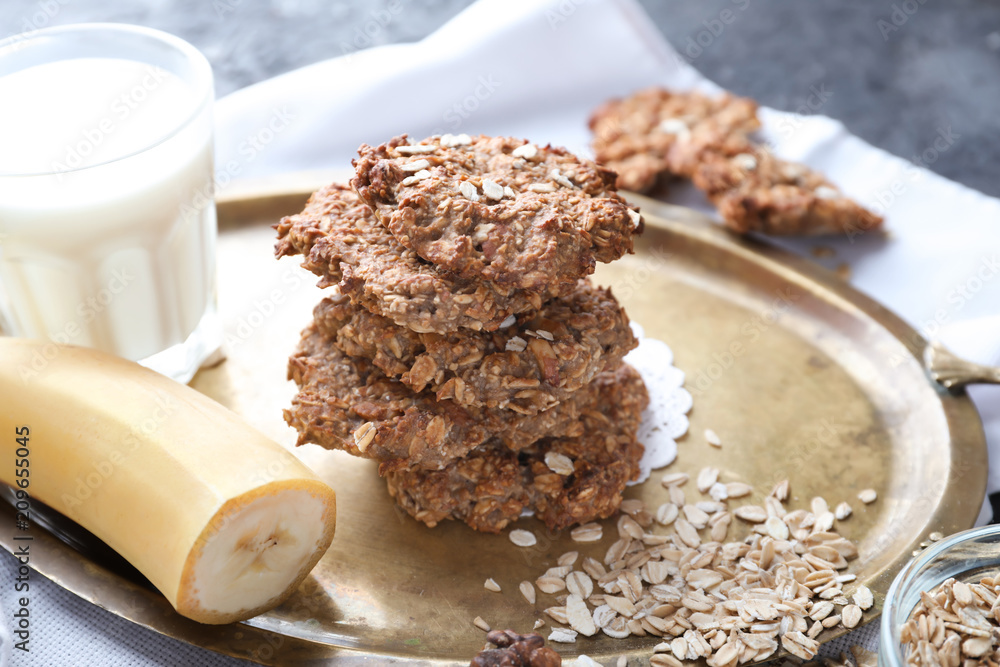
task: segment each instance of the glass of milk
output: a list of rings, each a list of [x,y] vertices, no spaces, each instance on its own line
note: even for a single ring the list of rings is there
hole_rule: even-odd
[[[216,310],[215,249],[217,232],[213,193],[212,126],[213,79],[209,63],[193,46],[174,36],[146,28],[116,24],[85,24],[34,31],[0,41],[0,327],[2,333],[98,348],[141,363],[185,383],[221,345],[222,333]],[[23,370],[26,379],[44,369],[46,360]]]

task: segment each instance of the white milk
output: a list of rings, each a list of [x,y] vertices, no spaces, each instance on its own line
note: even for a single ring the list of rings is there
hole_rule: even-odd
[[[184,341],[214,306],[215,212],[212,204],[211,113],[197,113],[200,102],[191,87],[173,74],[136,61],[106,58],[82,58],[38,65],[0,78],[0,284],[8,333],[96,347],[137,361]]]

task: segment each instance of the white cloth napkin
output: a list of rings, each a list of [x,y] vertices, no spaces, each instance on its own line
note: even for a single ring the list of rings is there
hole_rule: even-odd
[[[416,44],[381,47],[309,66],[237,92],[219,101],[216,108],[217,188],[223,192],[234,179],[269,177],[300,170],[345,168],[361,142],[376,143],[402,131],[418,137],[440,132],[493,133],[527,137],[588,153],[589,134],[585,123],[591,110],[602,101],[655,83],[677,88],[716,89],[669,46],[642,11],[632,0],[481,0],[432,35]],[[823,242],[836,248],[837,261],[851,264],[855,286],[878,299],[928,335],[941,337],[955,352],[982,363],[1000,364],[1000,277],[994,267],[1000,253],[1000,203],[876,149],[845,132],[840,123],[820,116],[803,117],[764,109],[765,132],[779,155],[802,160],[824,171],[850,195],[885,208],[890,238],[884,243],[868,237]],[[14,665],[151,665],[196,664],[219,667],[244,663],[187,647],[108,615],[44,580],[33,585],[35,654],[14,654]],[[983,415],[992,451],[1000,446],[1000,390],[980,386],[971,392]],[[941,137],[927,137],[927,149],[946,150],[950,129],[942,128]],[[7,611],[16,607],[13,585],[0,586],[0,600]],[[11,583],[16,562],[6,553],[0,559],[3,580]],[[683,203],[710,210],[696,192],[678,192]],[[990,490],[1000,489],[1000,470],[991,470]],[[805,254],[812,243],[790,242],[784,245]],[[866,636],[853,639],[871,647]],[[391,20],[405,20],[405,11]]]

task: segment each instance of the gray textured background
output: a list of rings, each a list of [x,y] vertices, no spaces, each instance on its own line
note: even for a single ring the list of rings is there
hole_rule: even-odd
[[[720,85],[774,107],[789,110],[803,109],[814,86],[833,93],[821,111],[844,122],[851,131],[876,145],[909,159],[931,147],[939,132],[951,130],[956,142],[926,167],[991,195],[1000,195],[1000,4],[983,0],[906,0],[789,2],[780,0],[640,0],[665,35],[695,66]],[[286,71],[352,50],[362,30],[389,3],[398,3],[403,20],[394,20],[376,34],[372,44],[419,40],[468,5],[472,0],[384,0],[341,2],[322,0],[4,0],[0,5],[0,34],[6,35],[34,28],[86,21],[112,21],[142,24],[175,33],[204,51],[215,68],[219,96]],[[718,20],[723,11],[733,12],[728,26]]]

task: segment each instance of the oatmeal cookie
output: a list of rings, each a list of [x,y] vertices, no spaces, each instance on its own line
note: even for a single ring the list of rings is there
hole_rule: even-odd
[[[775,158],[766,148],[754,143],[749,136],[759,128],[755,101],[726,94],[712,99],[696,92],[679,93],[656,88],[638,92],[631,97],[606,103],[595,112],[590,121],[597,160],[619,172],[619,187],[641,192],[651,189],[663,175],[690,178],[717,207],[726,225],[739,233],[754,231],[777,235],[833,233],[843,231],[866,231],[880,226],[883,219],[848,198],[819,173],[803,165]]]
[[[756,231],[774,235],[798,235],[846,232],[860,233],[880,227],[883,219],[845,196],[838,188],[819,173],[803,165],[777,158],[769,151],[748,141],[740,145],[735,143],[702,156],[692,176],[694,184],[705,193],[719,211],[729,228],[741,233]]]
[[[510,315],[539,309],[544,299],[537,293],[475,280],[460,279],[421,259],[411,250],[405,249],[376,219],[369,209],[347,185],[333,184],[313,193],[302,213],[284,218],[277,226],[276,256],[304,255],[303,266],[321,277],[320,287],[336,284],[352,301],[403,326],[418,332],[446,333],[462,327],[477,330],[494,330]]]
[[[540,147],[519,139],[466,135],[433,137],[411,145],[405,134],[377,147],[363,145],[355,162],[356,176],[350,183],[399,242],[423,258],[466,279],[476,279],[556,297],[552,290],[594,272],[595,261],[610,262],[633,250],[633,234],[641,228],[641,217],[616,193],[613,172],[553,146]]]
[[[616,371],[601,374],[595,383],[598,388],[597,400],[582,410],[579,421],[583,432],[576,436],[544,438],[517,452],[496,441],[487,442],[441,470],[411,469],[387,473],[386,480],[390,493],[401,507],[418,520],[432,526],[445,519],[459,519],[478,531],[497,532],[516,520],[525,509],[534,510],[537,517],[553,530],[609,516],[618,509],[626,483],[637,476],[643,448],[635,437],[642,411],[649,399],[638,372],[623,363]]]
[[[415,466],[438,470],[490,439],[497,439],[507,447],[519,450],[548,435],[579,435],[582,428],[578,415],[598,400],[603,373],[590,383],[551,408],[533,415],[524,415],[508,410],[461,406],[450,400],[438,401],[432,391],[414,392],[397,380],[388,378],[368,360],[345,355],[332,339],[310,325],[304,332],[297,351],[289,361],[289,376],[300,388],[285,416],[286,422],[299,432],[298,444],[312,442],[329,449],[342,449],[354,455],[379,460],[381,473]]]
[[[639,192],[647,192],[655,187],[661,177],[670,175],[690,177],[703,152],[731,141],[740,141],[761,127],[757,118],[757,105],[753,100],[727,95],[709,97],[697,92],[673,92],[660,88],[648,88],[623,99],[608,101],[592,114],[589,124],[594,136],[593,145],[596,160],[617,172],[619,188]]]
[[[464,330],[449,334],[417,333],[355,305],[339,294],[326,298],[314,309],[314,322],[321,333],[336,338],[338,346],[349,355],[369,359],[387,376],[397,378],[414,391],[433,390],[438,400],[450,399],[459,405],[508,409],[532,415],[561,401],[591,381],[600,370],[616,367],[624,355],[637,345],[623,309],[608,290],[596,287],[583,278],[568,295],[546,302],[538,312],[511,319],[495,332],[475,332]]]

